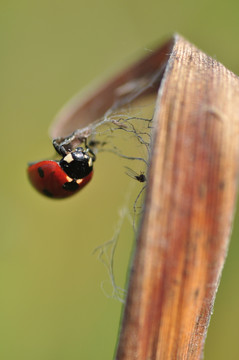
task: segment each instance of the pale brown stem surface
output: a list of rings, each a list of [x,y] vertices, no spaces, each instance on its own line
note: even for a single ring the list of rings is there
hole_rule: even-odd
[[[174,44],[160,88],[154,118],[155,131],[144,214],[138,237],[132,271],[130,277],[128,294],[118,348],[116,356],[116,360],[197,359],[202,358],[204,342],[227,250],[233,218],[237,187],[239,158],[239,81],[237,77],[216,61],[204,54],[182,38],[176,35]]]

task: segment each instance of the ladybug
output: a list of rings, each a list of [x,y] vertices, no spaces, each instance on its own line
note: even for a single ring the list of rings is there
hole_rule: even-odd
[[[28,176],[30,181],[37,191],[51,198],[63,198],[71,196],[84,187],[91,179],[93,175],[93,161],[95,161],[95,155],[88,147],[86,150],[81,147],[79,147],[74,150],[67,152],[63,148],[59,150],[59,148],[56,150],[63,155],[61,161],[50,160],[46,160],[34,163],[30,163],[28,169]]]

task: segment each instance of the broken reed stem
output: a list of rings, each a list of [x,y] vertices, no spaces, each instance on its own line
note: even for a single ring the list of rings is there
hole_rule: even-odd
[[[239,79],[213,59],[204,54],[182,38],[176,36],[159,91],[154,120],[155,130],[145,207],[141,227],[138,236],[120,337],[116,356],[116,360],[198,359],[202,357],[205,338],[228,246],[234,211],[237,187],[239,156]]]

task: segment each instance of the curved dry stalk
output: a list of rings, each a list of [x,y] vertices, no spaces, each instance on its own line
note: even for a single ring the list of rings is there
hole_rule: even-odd
[[[233,218],[237,187],[239,152],[238,130],[239,126],[239,79],[217,62],[204,54],[182,38],[176,36],[175,41],[160,88],[154,119],[156,127],[149,176],[149,181],[144,214],[138,237],[132,272],[130,277],[128,294],[116,358],[117,360],[192,359],[201,359],[205,338],[227,250]]]
[[[153,142],[146,198],[143,217],[137,241],[132,271],[130,276],[128,294],[116,356],[116,360],[199,359],[202,355],[205,338],[227,250],[233,217],[236,196],[239,161],[239,79],[216,61],[204,54],[179,36],[175,36],[163,46],[132,66],[80,101],[76,99],[64,108],[57,117],[51,131],[52,137],[64,137],[76,129],[90,124],[101,117],[106,118],[114,110],[140,94],[156,93],[159,89],[154,118]]]

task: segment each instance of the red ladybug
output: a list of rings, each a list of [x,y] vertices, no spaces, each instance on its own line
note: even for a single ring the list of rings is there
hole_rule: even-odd
[[[85,150],[81,147],[79,147],[71,152],[65,153],[63,157],[60,161],[48,160],[38,162],[30,164],[28,168],[28,174],[30,181],[37,191],[51,198],[64,198],[72,195],[85,186],[91,179],[93,175],[93,161],[96,159],[93,153],[90,149]]]

